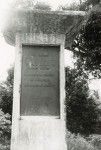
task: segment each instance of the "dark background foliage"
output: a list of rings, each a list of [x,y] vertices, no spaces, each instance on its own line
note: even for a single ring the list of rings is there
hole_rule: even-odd
[[[8,75],[7,80],[0,85],[0,107],[5,114],[8,113],[11,115],[12,115],[12,109],[13,95],[13,88],[14,74],[14,68],[13,67],[8,70]]]
[[[77,134],[79,133],[82,135],[88,135],[96,132],[96,125],[98,118],[99,111],[98,110],[97,104],[93,96],[90,96],[90,92],[89,90],[88,83],[85,77],[86,75],[86,74],[82,72],[82,73],[76,69],[71,69],[67,67],[66,70],[66,121],[67,129],[73,133]]]

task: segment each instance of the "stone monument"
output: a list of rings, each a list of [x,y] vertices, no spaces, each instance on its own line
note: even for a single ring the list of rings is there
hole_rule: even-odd
[[[14,91],[13,110],[12,127],[11,146],[11,150],[67,150],[66,142],[65,138],[66,134],[65,115],[65,107],[64,103],[65,99],[65,79],[64,56],[64,50],[65,34],[79,19],[83,19],[85,13],[81,12],[71,12],[73,11],[65,12],[48,11],[30,10],[19,9],[17,10],[12,10],[12,14],[8,18],[7,23],[3,31],[5,39],[8,43],[15,46],[16,51],[16,55],[14,75]]]

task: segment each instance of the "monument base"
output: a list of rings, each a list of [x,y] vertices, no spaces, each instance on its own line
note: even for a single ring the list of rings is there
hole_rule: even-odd
[[[21,120],[19,122],[19,131],[17,137],[18,138],[12,139],[12,143],[11,150],[66,150],[65,134],[64,123],[64,122],[59,119],[48,117],[21,117]]]

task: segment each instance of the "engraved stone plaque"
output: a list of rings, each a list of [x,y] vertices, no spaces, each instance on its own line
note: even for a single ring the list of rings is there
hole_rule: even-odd
[[[56,46],[37,46],[23,45],[22,48],[22,65],[21,84],[21,100],[20,111],[21,115],[26,116],[58,116],[60,115],[59,88],[59,51],[60,47]]]

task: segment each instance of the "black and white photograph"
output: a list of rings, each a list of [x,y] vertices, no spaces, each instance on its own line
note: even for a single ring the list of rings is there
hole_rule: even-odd
[[[101,150],[101,0],[0,0],[0,150]]]

